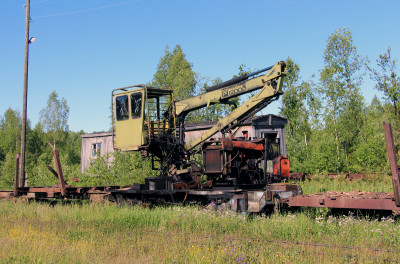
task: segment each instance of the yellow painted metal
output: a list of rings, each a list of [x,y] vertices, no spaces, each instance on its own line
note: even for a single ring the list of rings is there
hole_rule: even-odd
[[[145,111],[144,107],[145,97],[145,88],[141,88],[133,90],[120,92],[115,94],[113,100],[114,113],[116,113],[116,98],[120,96],[127,95],[129,103],[129,118],[127,119],[118,121],[116,117],[114,117],[115,127],[115,148],[122,151],[137,150],[146,143],[145,138],[146,131],[144,131],[144,124]],[[140,117],[132,116],[132,108],[131,95],[134,94],[141,94],[142,98],[141,103],[141,113]]]
[[[282,76],[286,75],[285,66],[283,62],[278,62],[264,75],[248,80],[244,80],[238,83],[230,85],[186,99],[174,102],[172,95],[172,90],[168,88],[153,88],[142,85],[127,87],[119,89],[113,90],[113,119],[116,136],[115,145],[116,148],[123,151],[134,150],[145,147],[150,144],[151,135],[170,133],[173,129],[176,134],[176,128],[175,117],[184,116],[191,111],[217,103],[227,103],[229,99],[254,91],[261,90],[227,116],[219,120],[217,124],[200,137],[186,145],[185,149],[190,150],[216,133],[238,122],[237,120],[244,117],[265,103],[274,99],[277,95],[281,94],[282,80]],[[172,120],[150,120],[149,115],[149,102],[150,98],[157,98],[168,95],[172,96],[169,116]],[[116,98],[122,95],[128,95],[129,99],[129,119],[118,121],[114,114],[116,111]],[[132,117],[131,104],[131,95],[137,93],[142,93],[141,117]],[[114,94],[115,90],[122,91]]]
[[[236,85],[229,86],[229,88],[216,90],[196,97],[181,101],[175,103],[181,112],[184,106],[185,111],[191,107],[196,109],[199,106],[204,104],[207,105],[210,99],[203,99],[207,96],[219,96],[219,98],[232,98],[234,94],[241,93],[245,93],[262,88],[260,92],[253,96],[247,101],[225,117],[220,119],[216,125],[207,131],[200,137],[185,145],[185,149],[189,150],[192,149],[216,133],[229,126],[235,124],[240,117],[245,115],[255,109],[260,104],[273,98],[278,94],[281,94],[282,82],[282,76],[286,75],[286,71],[283,70],[283,66],[279,61],[267,74],[250,80],[244,81]],[[273,80],[277,84],[272,85]],[[191,99],[195,102],[190,103]],[[184,104],[181,103],[185,100]]]
[[[270,98],[274,96],[279,92],[272,87],[268,85],[244,104],[237,108],[233,111],[227,117],[221,118],[215,126],[211,128],[207,131],[200,137],[185,145],[185,149],[189,150],[192,149],[198,145],[226,127],[230,125],[235,123],[240,116],[248,111],[252,110],[259,103],[262,98]]]
[[[266,86],[266,82],[267,82],[281,76],[285,75],[284,67],[282,62],[278,62],[264,75],[249,80],[245,80],[235,84],[212,91],[201,94],[190,98],[175,102],[176,110],[176,115],[178,116],[185,112],[189,112],[209,105],[216,102],[223,103],[221,102],[250,92],[258,90]]]

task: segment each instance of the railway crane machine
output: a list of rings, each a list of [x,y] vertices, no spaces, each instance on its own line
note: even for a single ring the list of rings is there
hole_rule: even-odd
[[[137,186],[135,190],[126,191],[132,195],[139,194],[153,194],[158,190],[160,195],[166,193],[173,198],[180,191],[186,192],[185,201],[189,194],[212,197],[224,196],[243,212],[249,209],[248,197],[254,195],[253,190],[265,198],[253,198],[271,202],[273,194],[280,191],[291,193],[280,182],[289,176],[289,160],[279,153],[278,139],[273,137],[255,138],[251,139],[246,136],[236,137],[232,132],[246,120],[275,100],[282,94],[282,81],[286,73],[285,63],[281,61],[274,65],[253,73],[240,76],[208,88],[205,93],[175,102],[172,88],[154,88],[143,84],[116,89],[112,91],[112,118],[113,122],[114,148],[121,151],[139,151],[143,157],[151,157],[153,166],[158,172],[158,177],[149,177],[145,179],[146,184]],[[192,111],[215,104],[234,104],[230,99],[251,92],[257,92],[241,105],[236,107],[230,114],[218,120],[217,124],[191,142],[185,142],[185,117]],[[192,156],[201,152],[203,162],[197,162]],[[212,138],[217,132],[221,132],[222,138]],[[296,186],[292,191],[300,191]],[[239,206],[242,202],[246,205]]]

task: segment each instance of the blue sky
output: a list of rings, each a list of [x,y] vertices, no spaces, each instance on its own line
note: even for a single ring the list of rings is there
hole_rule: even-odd
[[[38,39],[30,45],[29,68],[28,116],[34,126],[39,121],[39,111],[45,107],[48,96],[53,90],[66,99],[70,108],[69,126],[71,130],[88,132],[109,130],[110,124],[110,94],[113,89],[125,86],[150,82],[166,46],[173,48],[176,44],[181,45],[189,62],[193,63],[194,70],[203,77],[229,79],[238,72],[238,66],[243,63],[252,69],[262,69],[290,56],[300,67],[303,80],[310,80],[313,74],[318,75],[323,66],[323,54],[328,37],[338,28],[349,27],[360,55],[367,56],[372,62],[391,45],[393,58],[400,58],[400,21],[398,17],[400,2],[396,1],[298,1],[172,0],[67,0],[31,0],[31,35]],[[0,92],[0,116],[10,107],[21,112],[23,84],[25,16],[24,0],[1,0],[0,5]],[[376,93],[374,83],[367,78],[362,87],[362,92],[368,104]],[[276,102],[262,112],[278,114],[280,102]]]

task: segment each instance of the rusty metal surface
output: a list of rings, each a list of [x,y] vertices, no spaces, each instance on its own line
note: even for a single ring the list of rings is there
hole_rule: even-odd
[[[66,185],[65,190],[66,195],[64,196],[62,193],[62,189],[58,183],[57,185],[53,186],[31,187],[26,187],[18,188],[18,195],[30,198],[46,199],[47,198],[61,198],[61,197],[74,199],[77,198],[83,199],[87,199],[89,195],[94,194],[105,193],[109,193],[113,190],[120,189],[120,186],[106,186],[84,187],[75,187]],[[10,192],[12,195],[13,191],[0,191],[0,198],[10,197]]]
[[[399,167],[398,167],[393,138],[391,126],[391,124],[389,124],[383,123],[385,134],[387,150],[387,153],[390,164],[392,176],[392,180],[394,195],[395,202],[397,206],[400,206],[400,182]]]
[[[65,183],[61,166],[58,150],[53,149],[53,154],[55,159],[57,171],[59,181],[61,189],[61,195],[64,196],[65,196],[66,192],[65,187]]]
[[[248,208],[248,199],[247,195],[243,193],[244,194],[235,194],[229,201],[230,209],[235,212],[246,212]]]
[[[347,192],[337,191],[328,191],[324,193],[319,193],[306,195],[306,196],[313,197],[321,197],[336,198],[340,198],[347,197],[345,198],[364,199],[393,199],[393,195],[392,193],[380,192],[374,192],[354,191]]]
[[[248,197],[248,205],[247,212],[261,212],[264,207],[265,207],[267,203],[267,199],[266,192],[262,191],[249,191],[247,195]]]
[[[251,150],[256,150],[260,151],[264,150],[264,145],[259,143],[255,143],[248,141],[232,141],[233,145],[235,148],[239,148]]]
[[[55,149],[53,145],[51,145],[48,141],[48,145],[52,148],[53,152],[53,155],[57,171],[57,172],[50,166],[48,166],[48,169],[58,178],[61,190],[61,195],[64,196],[66,195],[66,191],[65,186],[66,188],[66,183],[64,179],[62,169],[58,150]]]
[[[299,180],[301,181],[305,180],[305,173],[290,173],[289,175],[289,179],[295,180]]]
[[[289,198],[288,205],[292,207],[323,207],[330,208],[353,209],[385,210],[399,210],[400,208],[395,205],[393,194],[389,193],[355,192],[357,191],[351,192],[333,192],[321,193],[310,195],[302,195]]]
[[[209,173],[220,173],[223,169],[223,160],[222,153],[219,149],[215,150],[213,149],[209,149],[211,150],[204,151],[204,162],[205,170]]]
[[[267,188],[270,191],[295,191],[300,190],[300,189],[299,185],[292,184],[286,183],[272,183],[274,184],[269,184]]]
[[[14,196],[13,191],[2,191],[4,190],[0,191],[0,198],[9,198]]]
[[[48,168],[51,173],[52,171],[52,173],[58,180],[58,175],[56,171],[49,165],[46,167]]]

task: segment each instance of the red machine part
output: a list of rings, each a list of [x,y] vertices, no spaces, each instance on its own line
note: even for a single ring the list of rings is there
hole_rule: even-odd
[[[260,151],[264,150],[264,145],[261,143],[254,143],[247,141],[232,141],[234,147],[237,148],[252,150],[260,150]]]
[[[290,163],[288,158],[281,155],[273,160],[273,174],[275,175],[279,175],[284,178],[289,178],[290,174]]]
[[[276,177],[290,178],[290,163],[287,157],[280,155],[277,157],[271,157],[271,153],[266,153],[265,151],[266,139],[257,139],[249,140],[247,135],[245,132],[243,138],[228,138],[212,139],[202,144],[204,165],[206,174],[211,174],[215,175],[221,173],[226,176],[232,174],[232,165],[235,159],[241,158],[240,167],[245,163],[249,166],[244,169],[251,171],[257,170],[258,166],[258,162],[262,159],[264,155],[267,155],[268,159],[272,159],[273,163],[273,168],[272,173],[276,179]]]

